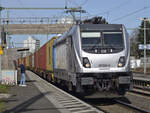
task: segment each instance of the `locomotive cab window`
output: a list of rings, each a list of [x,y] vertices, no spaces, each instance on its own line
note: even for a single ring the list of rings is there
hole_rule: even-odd
[[[104,46],[109,47],[119,48],[123,48],[124,46],[123,36],[122,32],[105,32],[103,33],[104,39],[103,37],[104,42],[103,40],[104,44]]]
[[[85,52],[97,54],[107,54],[116,53],[122,51],[124,49],[124,45],[123,34],[122,32],[99,32],[101,31],[97,32],[92,32],[88,31],[90,32],[81,32],[81,36],[82,50],[86,51]]]
[[[94,47],[95,48],[96,47],[100,47],[101,45],[101,33],[99,32],[82,32],[81,35],[82,40],[81,38],[82,45],[82,49],[87,52],[89,52],[89,48],[90,49]]]

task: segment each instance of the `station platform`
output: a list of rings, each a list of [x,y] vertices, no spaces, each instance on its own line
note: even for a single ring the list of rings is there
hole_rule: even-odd
[[[5,107],[6,109],[4,113],[104,113],[98,109],[75,97],[58,88],[53,85],[42,79],[34,73],[30,71],[26,71],[27,78],[26,82],[27,86],[26,87],[20,86],[15,86],[10,88],[10,93],[13,95],[5,102],[7,102]]]
[[[55,94],[51,91],[50,90],[48,91],[41,87],[41,89],[37,88],[37,85],[41,84],[40,83],[39,81],[31,77],[33,73],[27,71],[26,87],[20,86],[18,85],[10,88],[10,92],[12,96],[6,100],[5,110],[4,113],[69,113],[68,111],[52,99],[54,95]],[[42,86],[44,87],[45,86],[41,85]],[[41,82],[42,84],[42,81]]]

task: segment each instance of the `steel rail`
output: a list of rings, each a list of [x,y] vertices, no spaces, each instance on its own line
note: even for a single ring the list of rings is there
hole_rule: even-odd
[[[133,105],[125,103],[121,101],[117,100],[114,101],[117,102],[119,104],[126,106],[130,108],[138,111],[144,113],[150,113],[150,111],[145,110],[141,108],[139,108]]]

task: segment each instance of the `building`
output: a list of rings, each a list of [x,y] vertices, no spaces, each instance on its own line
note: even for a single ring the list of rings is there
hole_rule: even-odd
[[[40,48],[40,40],[37,39],[32,36],[29,36],[27,40],[24,40],[24,46],[25,48],[29,48],[29,51],[27,52],[25,52],[25,56],[29,54],[29,53],[33,53]]]

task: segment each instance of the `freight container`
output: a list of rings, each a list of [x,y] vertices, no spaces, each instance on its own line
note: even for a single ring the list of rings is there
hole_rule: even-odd
[[[29,68],[29,56],[26,56],[25,59],[26,63],[26,67]]]
[[[31,58],[32,64],[32,68],[36,67],[35,66],[34,61],[35,61],[34,58],[34,54],[32,54],[32,60]]]
[[[38,58],[39,60],[38,59],[39,63],[38,61],[39,65],[39,69],[42,71],[46,70],[46,45],[47,44],[43,45],[40,49],[38,53]]]
[[[45,53],[47,53],[47,57],[46,68],[48,71],[53,72],[53,47],[54,41],[55,41],[57,37],[53,37],[46,45],[47,52]]]
[[[37,50],[34,54],[34,64],[35,62],[34,67],[36,70],[38,67],[38,52]]]
[[[37,52],[37,68],[40,69],[40,59],[42,59],[40,56],[40,48]]]
[[[29,57],[29,67],[32,68],[32,53]]]

